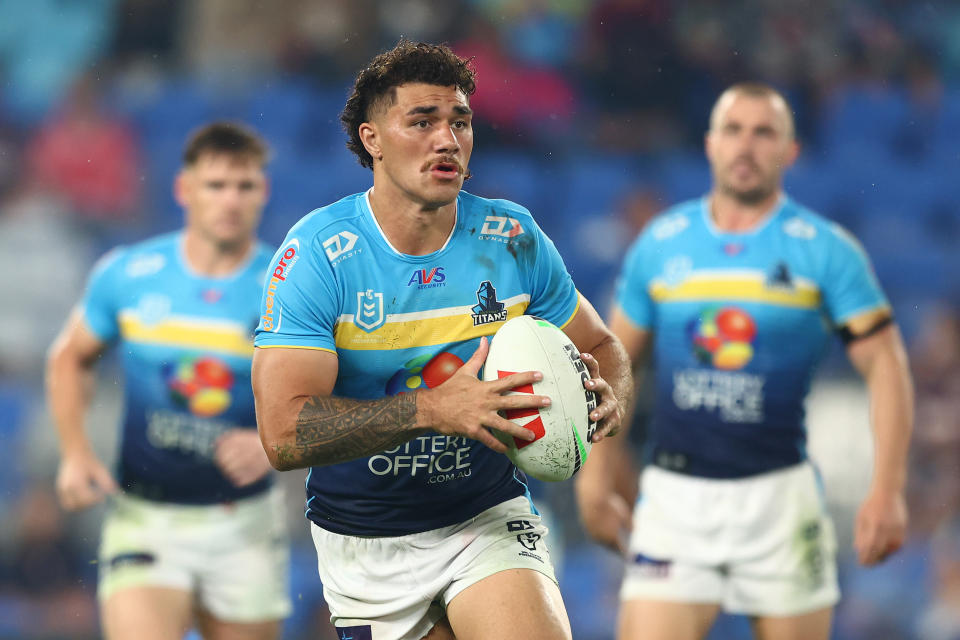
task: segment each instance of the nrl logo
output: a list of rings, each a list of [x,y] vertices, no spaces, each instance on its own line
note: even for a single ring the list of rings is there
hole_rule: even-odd
[[[374,293],[372,289],[357,292],[357,309],[354,318],[354,323],[360,328],[366,332],[372,332],[384,324],[385,318],[383,304],[383,294],[380,292]]]

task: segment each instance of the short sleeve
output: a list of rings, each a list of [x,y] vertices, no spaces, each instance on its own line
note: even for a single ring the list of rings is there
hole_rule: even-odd
[[[123,265],[123,257],[126,253],[124,249],[117,248],[104,255],[96,264],[90,274],[80,306],[86,326],[97,338],[104,342],[111,342],[119,336],[118,314],[119,310],[118,297],[121,291],[121,280]]]
[[[269,264],[260,305],[260,318],[255,336],[255,346],[263,348],[276,347],[312,348],[335,352],[334,329],[341,306],[335,283],[333,271],[322,250],[313,240],[302,240],[294,235],[288,237]]]
[[[535,260],[530,274],[529,287],[531,298],[526,313],[542,318],[561,328],[570,322],[579,306],[579,296],[572,279],[554,243],[530,217],[531,233],[535,235],[536,249]]]
[[[634,325],[644,329],[652,328],[654,321],[654,304],[649,292],[652,275],[649,271],[648,261],[649,251],[649,232],[639,235],[633,243],[625,256],[621,272],[617,281],[615,299],[617,304]]]
[[[877,280],[865,250],[851,234],[837,225],[832,225],[830,242],[824,247],[830,252],[825,261],[826,269],[820,284],[827,313],[834,325],[840,326],[859,314],[890,306]]]

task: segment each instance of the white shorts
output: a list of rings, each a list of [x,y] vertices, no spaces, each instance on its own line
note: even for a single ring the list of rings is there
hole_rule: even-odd
[[[127,495],[117,495],[109,508],[103,528],[99,557],[98,599],[104,601],[117,591],[132,587],[166,587],[194,592],[198,606],[222,621],[247,623],[283,619],[291,613],[288,582],[289,551],[281,490],[274,488],[264,494],[225,504],[195,506],[154,502]]]
[[[312,524],[311,528],[318,555],[319,572],[332,621],[341,635],[350,635],[356,640],[420,640],[444,614],[447,604],[464,589],[497,572],[518,568],[535,570],[556,581],[546,541],[547,531],[526,497],[518,497],[499,504],[462,523],[439,529],[397,537],[360,537],[337,534]]]
[[[621,593],[622,601],[637,599],[720,604],[726,612],[762,616],[792,616],[834,605],[839,599],[835,562],[836,540],[816,472],[808,462],[784,469],[743,479],[721,480],[680,475],[651,465],[642,472],[642,495],[635,510],[628,562]]]

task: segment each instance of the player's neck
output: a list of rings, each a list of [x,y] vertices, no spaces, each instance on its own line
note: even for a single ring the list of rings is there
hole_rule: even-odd
[[[370,190],[369,202],[376,221],[391,246],[401,253],[408,255],[425,255],[441,249],[447,241],[453,229],[456,217],[456,201],[439,207],[432,208],[416,202],[400,193],[392,193],[390,188],[381,185]]]
[[[718,189],[714,189],[708,200],[708,209],[710,217],[714,225],[719,231],[735,233],[752,231],[765,222],[779,204],[781,196],[780,190],[775,191],[769,196],[758,202],[747,203],[722,192]]]
[[[223,277],[231,275],[247,260],[254,245],[254,238],[249,237],[240,242],[228,244],[216,242],[193,229],[188,228],[184,230],[183,245],[183,256],[190,270],[200,275],[208,277]]]

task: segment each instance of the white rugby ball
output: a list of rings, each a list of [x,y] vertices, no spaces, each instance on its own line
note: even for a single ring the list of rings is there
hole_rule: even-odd
[[[585,462],[591,448],[591,440],[597,425],[588,416],[597,406],[596,395],[582,386],[590,375],[577,349],[567,336],[555,325],[534,316],[525,315],[508,320],[493,337],[483,371],[483,380],[496,380],[518,372],[541,371],[543,380],[509,392],[542,395],[551,397],[551,405],[543,408],[519,409],[504,411],[505,417],[535,433],[537,437],[532,441],[521,440],[492,429],[495,436],[508,446],[507,455],[520,470],[537,479],[547,481],[563,481],[574,475]]]

